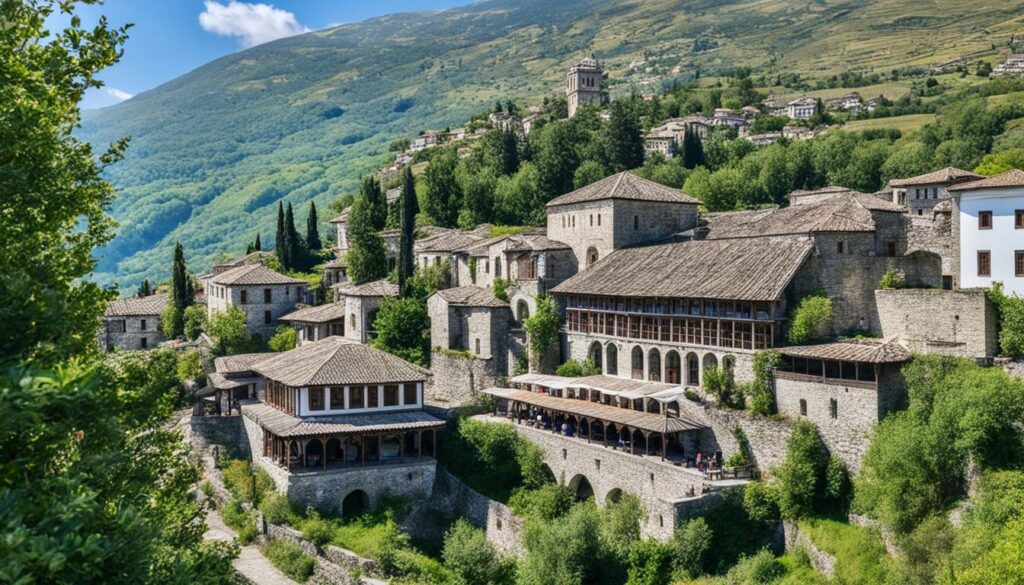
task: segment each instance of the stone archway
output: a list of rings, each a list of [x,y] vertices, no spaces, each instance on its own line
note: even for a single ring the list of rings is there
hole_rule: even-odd
[[[592,362],[596,366],[598,370],[603,372],[602,362],[603,352],[601,342],[595,341],[591,345],[588,354],[588,360]]]
[[[568,486],[573,493],[577,500],[586,500],[595,496],[593,488],[591,484],[587,478],[581,474],[577,474],[571,479]]]
[[[681,381],[680,359],[678,351],[671,350],[666,353],[665,376],[664,382],[674,384],[679,384]]]
[[[621,499],[625,492],[620,488],[614,488],[607,493],[605,497],[605,504],[611,504],[618,503]]]
[[[651,349],[648,354],[647,380],[656,382],[660,382],[661,378],[661,356],[659,350],[655,349]]]
[[[527,319],[529,318],[529,306],[526,300],[520,299],[516,304],[516,320],[521,324]]]
[[[592,246],[587,249],[586,255],[586,267],[589,267],[598,261],[598,252],[595,247]]]
[[[686,376],[685,383],[689,386],[700,386],[700,362],[696,353],[691,352],[686,355]]]
[[[606,348],[606,352],[605,369],[607,374],[613,376],[617,375],[617,366],[618,362],[617,351],[617,346],[613,343],[609,343]]]
[[[712,369],[716,369],[718,366],[718,359],[716,355],[712,353],[706,353],[703,358],[703,363],[702,372],[706,372]]]
[[[366,492],[357,488],[344,497],[342,504],[342,514],[343,518],[355,518],[361,516],[370,510],[369,498]]]
[[[550,466],[546,463],[541,463],[541,472],[550,483],[556,483],[557,479],[555,475]]]
[[[631,352],[631,378],[643,380],[644,378],[644,354],[643,349],[639,346],[634,346]]]

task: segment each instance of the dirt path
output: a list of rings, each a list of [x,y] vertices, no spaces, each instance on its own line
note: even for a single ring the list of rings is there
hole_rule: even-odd
[[[233,562],[233,568],[255,585],[299,585],[276,568],[266,559],[255,545],[242,546],[239,556]],[[225,525],[219,513],[215,510],[209,510],[206,517],[207,531],[204,535],[205,540],[232,540],[236,534],[231,528]]]

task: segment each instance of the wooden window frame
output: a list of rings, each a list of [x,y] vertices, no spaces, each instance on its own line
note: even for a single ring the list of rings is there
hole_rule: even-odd
[[[1015,250],[1015,277],[1024,277],[1024,250]]]
[[[1015,210],[1015,229],[1024,229],[1024,209]]]
[[[991,230],[993,227],[993,215],[992,211],[978,211],[978,230]],[[982,219],[987,217],[987,222]]]
[[[980,277],[991,277],[991,251],[987,250],[977,250],[977,275]],[[984,257],[984,272],[983,269],[983,264],[982,260]]]
[[[325,410],[325,389],[322,387],[310,387],[308,390],[308,407],[310,411],[321,411]]]

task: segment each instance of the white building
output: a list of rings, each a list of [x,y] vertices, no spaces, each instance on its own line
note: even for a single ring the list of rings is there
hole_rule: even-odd
[[[983,180],[949,186],[948,190],[953,196],[958,212],[958,225],[960,253],[959,266],[961,288],[989,287],[995,282],[1002,282],[1006,294],[1024,295],[1024,171],[1012,170]]]
[[[817,102],[816,98],[806,97],[802,97],[788,103],[785,109],[785,113],[790,119],[800,120],[809,119],[814,113]]]

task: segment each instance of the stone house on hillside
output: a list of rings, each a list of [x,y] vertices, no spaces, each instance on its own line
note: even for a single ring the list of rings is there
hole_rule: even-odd
[[[273,256],[273,252],[261,251],[256,251],[246,255],[227,262],[216,264],[212,267],[211,271],[198,277],[201,288],[205,291],[209,290],[209,285],[212,278],[228,270],[242,266],[246,266],[260,264],[264,264],[269,256]]]
[[[887,187],[891,192],[891,202],[906,206],[909,214],[919,216],[928,216],[936,205],[950,198],[949,187],[953,185],[974,181],[984,178],[983,176],[972,172],[950,167],[913,177],[890,180]]]
[[[1024,171],[1013,169],[992,177],[951,186],[953,208],[952,215],[953,238],[959,243],[959,259],[955,268],[957,285],[962,288],[991,287],[994,282],[1002,282],[1005,294],[1024,296]]]
[[[336,285],[333,290],[335,305],[340,305],[344,307],[344,311],[347,316],[343,329],[345,338],[360,343],[368,343],[375,338],[373,324],[385,298],[398,296],[398,286],[385,279],[358,285],[349,284]]]
[[[444,230],[434,235],[419,239],[414,243],[415,262],[417,267],[424,268],[442,266],[448,261],[450,272],[456,268],[452,265],[453,254],[458,250],[469,247],[485,239],[489,226],[484,225],[472,231],[450,230]]]
[[[575,273],[575,260],[568,245],[562,242],[551,239],[542,233],[525,233],[483,239],[454,251],[453,286],[473,286],[490,289],[498,279],[511,280],[515,286],[528,285],[537,295]]]
[[[794,120],[806,120],[813,116],[817,103],[817,99],[810,97],[801,97],[787,103],[785,107],[785,115]]]
[[[196,393],[201,411],[208,414],[227,415],[240,412],[240,400],[253,399],[262,394],[264,380],[252,369],[255,363],[267,359],[273,355],[269,353],[252,353],[219,357],[214,360],[214,371],[206,375],[209,385]]]
[[[130,350],[143,350],[156,347],[164,338],[161,329],[161,315],[169,301],[169,296],[161,293],[142,297],[136,296],[116,300],[109,303],[104,313],[102,326],[99,333],[99,345],[105,351],[111,351],[115,349]]]
[[[246,313],[249,333],[268,339],[273,336],[280,318],[293,310],[297,303],[306,301],[308,285],[305,281],[286,276],[272,270],[261,264],[252,264],[230,269],[212,277],[209,282],[209,290],[206,290],[208,318],[212,318],[216,312],[227,310],[231,306],[237,306]]]
[[[321,340],[331,336],[345,336],[345,326],[346,306],[344,302],[333,302],[322,305],[304,307],[283,316],[279,320],[284,323],[289,323],[297,331],[297,346]]]
[[[387,495],[418,499],[430,494],[436,473],[437,434],[446,423],[423,411],[424,384],[431,372],[381,351],[334,335],[281,354],[274,354],[252,365],[252,369],[265,380],[259,398],[240,401],[244,431],[254,463],[272,475],[276,489],[297,503],[340,512],[346,517],[354,517],[379,504],[381,496]]]

